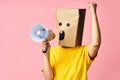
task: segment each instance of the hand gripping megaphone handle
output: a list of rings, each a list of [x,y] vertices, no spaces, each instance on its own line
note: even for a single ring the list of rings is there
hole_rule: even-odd
[[[47,52],[48,48],[48,46],[46,46],[43,50],[42,48],[42,52],[45,53]],[[48,39],[46,37],[44,41],[47,42],[48,42]]]

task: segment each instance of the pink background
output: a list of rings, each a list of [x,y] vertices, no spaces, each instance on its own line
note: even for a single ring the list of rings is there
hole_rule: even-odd
[[[89,70],[88,73],[89,80],[120,80],[120,76],[119,78],[120,72],[120,52],[119,48],[120,44],[120,23],[119,21],[120,17],[120,13],[119,9],[120,5],[120,1],[118,0],[58,0],[7,0],[0,0],[0,52],[0,80],[44,80],[41,71],[40,71],[42,63],[41,44],[42,43],[36,43],[32,41],[29,34],[30,32],[31,27],[36,23],[41,23],[45,25],[50,29],[51,29],[57,34],[56,28],[55,25],[55,9],[58,8],[86,8],[87,10],[86,15],[84,32],[83,43],[84,44],[90,43],[91,39],[91,17],[90,12],[88,6],[88,2],[91,1],[98,3],[98,11],[97,9],[99,20],[100,26],[102,34],[102,44],[97,58],[92,65]],[[58,38],[57,36],[54,40],[50,42],[52,47],[56,46],[58,43]]]

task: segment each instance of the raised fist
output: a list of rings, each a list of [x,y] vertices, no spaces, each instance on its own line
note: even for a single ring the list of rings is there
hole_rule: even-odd
[[[97,4],[93,2],[89,2],[89,8],[92,13],[96,12],[94,13],[96,13]]]

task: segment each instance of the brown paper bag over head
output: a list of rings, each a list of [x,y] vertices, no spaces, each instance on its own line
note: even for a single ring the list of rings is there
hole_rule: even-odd
[[[57,9],[56,12],[56,17],[57,25],[56,25],[59,32],[59,45],[67,47],[74,47],[78,46],[82,44],[82,38],[84,25],[85,15],[86,9]]]

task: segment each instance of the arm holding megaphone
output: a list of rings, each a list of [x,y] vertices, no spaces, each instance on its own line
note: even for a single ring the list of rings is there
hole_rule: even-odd
[[[49,41],[53,40],[55,38],[55,34],[50,30],[48,30],[48,33],[47,31],[46,36],[42,43],[42,52],[45,53],[43,57],[44,61],[44,64],[41,70],[42,70],[45,80],[53,80],[53,71],[50,64],[50,46],[51,48]]]
[[[53,80],[53,70],[50,63],[50,49],[51,47],[49,42],[43,41],[42,44],[42,49],[46,49],[47,46],[47,50],[45,54],[43,54],[43,65],[41,69],[42,73],[43,71],[43,77],[44,75],[45,80]]]
[[[42,69],[45,79],[47,80],[50,79],[48,80],[53,80],[53,73],[50,63],[50,45],[49,41],[53,40],[55,38],[55,34],[51,31],[53,30],[47,30],[49,29],[45,28],[46,27],[40,24],[35,24],[32,28],[30,34],[31,37],[33,41],[37,42],[41,42],[42,40],[42,52],[45,53],[43,57],[44,61],[44,63],[43,68],[45,69]]]

